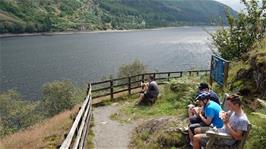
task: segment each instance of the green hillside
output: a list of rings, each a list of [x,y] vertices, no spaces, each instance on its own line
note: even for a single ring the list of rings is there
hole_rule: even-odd
[[[69,31],[95,30],[118,29],[129,29],[148,28],[174,26],[187,25],[214,25],[218,23],[225,22],[225,8],[230,10],[234,15],[236,12],[222,4],[212,0],[150,0],[44,0],[0,0],[0,33],[7,33],[38,32]]]

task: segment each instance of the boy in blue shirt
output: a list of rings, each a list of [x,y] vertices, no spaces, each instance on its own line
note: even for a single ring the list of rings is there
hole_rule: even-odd
[[[206,132],[208,130],[209,130],[211,123],[213,127],[219,128],[223,127],[223,122],[219,116],[219,114],[222,110],[221,106],[215,102],[211,100],[210,99],[210,93],[208,92],[204,92],[200,94],[196,97],[196,98],[203,109],[202,108],[198,110],[195,111],[196,116],[201,120],[204,125],[200,124],[193,124],[189,125],[189,135],[191,142],[193,139],[193,135]],[[202,127],[202,126],[206,126],[207,127]]]

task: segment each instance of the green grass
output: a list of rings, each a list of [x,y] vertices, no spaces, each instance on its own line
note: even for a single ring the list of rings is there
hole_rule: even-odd
[[[172,80],[167,84],[160,87],[160,96],[154,105],[150,106],[134,106],[137,101],[137,96],[126,98],[118,102],[121,106],[120,110],[112,115],[111,118],[118,121],[122,123],[126,123],[137,120],[143,120],[145,121],[158,118],[171,116],[178,117],[182,119],[187,117],[187,105],[192,102],[194,97],[197,90],[198,83],[202,82],[208,78],[206,77],[184,77],[176,80]],[[247,114],[250,121],[252,125],[252,128],[245,146],[247,149],[251,149],[255,148],[260,149],[264,148],[266,145],[266,107],[257,108],[255,112],[250,109],[246,104],[244,110]],[[150,132],[144,126],[140,126],[144,131],[137,133],[135,132],[132,137],[131,144],[131,148],[161,148],[159,139],[164,138],[162,139],[170,144],[174,144],[169,136],[165,134],[165,132],[160,129],[158,131],[160,132]],[[228,88],[222,89],[216,85],[213,85],[214,89],[221,97],[224,91],[231,93]],[[154,137],[158,140],[152,140],[151,137]],[[171,146],[167,146],[166,148],[171,148]],[[246,66],[239,63],[239,65]]]
[[[164,116],[180,116],[184,117],[187,116],[187,105],[193,101],[195,94],[197,90],[198,83],[202,82],[203,77],[184,77],[184,78],[176,80],[172,80],[167,84],[160,86],[160,95],[154,105],[150,106],[138,106],[134,104],[138,101],[138,97],[132,97],[126,100],[126,102],[121,102],[121,108],[119,112],[115,113],[111,116],[112,119],[117,120],[121,122],[128,122],[132,120],[142,119],[146,119]]]

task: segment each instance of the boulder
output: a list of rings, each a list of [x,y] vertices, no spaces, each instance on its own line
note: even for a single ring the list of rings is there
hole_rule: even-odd
[[[162,117],[160,118],[152,119],[145,122],[138,126],[135,130],[132,136],[131,142],[129,148],[168,148],[175,147],[182,148],[186,146],[187,144],[188,135],[184,134],[176,128],[183,128],[187,126],[187,119],[183,118],[173,117]]]

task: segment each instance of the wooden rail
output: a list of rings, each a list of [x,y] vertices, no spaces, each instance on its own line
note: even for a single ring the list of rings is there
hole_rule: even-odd
[[[192,76],[190,75],[196,74],[198,77],[200,73],[204,73],[206,74],[210,71],[208,70],[195,70],[191,71],[187,71],[167,72],[161,72],[147,73],[131,76],[120,78],[113,79],[97,82],[95,82],[91,84],[93,88],[92,92],[93,94],[93,99],[110,95],[110,98],[113,99],[115,94],[127,91],[129,95],[132,94],[132,90],[140,87],[140,82],[144,82],[146,77],[150,75],[153,75],[158,84],[163,84],[164,82],[162,81],[169,81],[170,79],[183,77],[182,76],[185,74]]]
[[[86,141],[87,139],[88,129],[90,125],[90,121],[92,116],[92,101],[91,90],[91,86],[92,85],[88,84],[87,96],[81,107],[69,132],[64,141],[60,147],[60,149],[69,149],[70,147],[74,149],[78,149],[77,148],[81,149],[85,148]]]
[[[147,73],[131,76],[103,81],[99,82],[95,82],[91,84],[88,84],[87,95],[80,109],[70,130],[68,134],[59,149],[67,149],[71,148],[75,149],[79,148],[83,149],[85,146],[87,138],[88,130],[92,116],[92,98],[96,98],[110,95],[111,99],[113,99],[115,94],[122,92],[128,91],[128,94],[132,94],[131,91],[132,90],[140,87],[140,82],[147,80],[144,78],[150,75],[153,75],[158,84],[163,84],[162,80],[163,81],[168,81],[173,78],[179,78],[186,74],[192,75],[195,73],[198,77],[201,72],[207,74],[210,70],[198,70],[194,71],[189,71],[167,72],[163,72]],[[101,93],[94,96],[92,96],[92,92],[99,92]],[[163,77],[160,76],[167,75]],[[95,90],[92,90],[92,86],[93,88]]]

